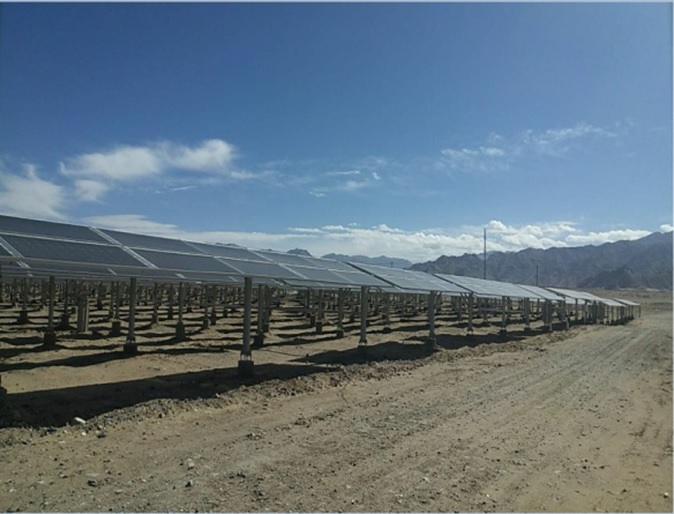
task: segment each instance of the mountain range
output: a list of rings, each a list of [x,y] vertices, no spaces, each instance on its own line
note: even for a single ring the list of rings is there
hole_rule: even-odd
[[[637,240],[569,248],[527,249],[517,252],[494,252],[487,256],[487,279],[523,284],[577,288],[601,288],[606,289],[645,288],[672,290],[673,255],[672,248],[672,232],[662,233],[657,232]],[[437,260],[412,265],[410,269],[429,272],[461,275],[482,278],[484,271],[483,257],[475,254],[465,254],[461,256],[441,256]]]

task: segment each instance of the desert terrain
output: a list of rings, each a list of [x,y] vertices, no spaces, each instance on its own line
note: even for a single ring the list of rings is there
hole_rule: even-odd
[[[544,333],[537,322],[527,335],[521,325],[511,323],[507,340],[498,337],[498,323],[477,325],[474,338],[441,311],[436,320],[438,350],[423,343],[428,332],[423,314],[393,321],[391,334],[382,329],[380,317],[370,319],[367,356],[358,351],[358,321],[345,324],[346,338],[335,339],[330,324],[318,335],[296,311],[274,310],[264,347],[254,350],[255,377],[244,381],[236,377],[242,331],[240,317],[233,314],[202,330],[198,311],[187,316],[188,341],[172,340],[174,320],[150,324],[151,306],[141,306],[137,329],[138,355],[130,357],[121,352],[125,337],[108,338],[107,309],[93,311],[88,333],[60,332],[56,349],[41,350],[45,311],[30,312],[30,325],[13,324],[18,312],[8,304],[0,305],[0,376],[7,393],[0,415],[0,511],[170,511],[174,512],[239,511],[423,512],[428,511],[607,511],[672,512],[672,292],[592,291],[601,296],[627,298],[642,304],[642,316],[624,325],[572,325],[570,329]]]

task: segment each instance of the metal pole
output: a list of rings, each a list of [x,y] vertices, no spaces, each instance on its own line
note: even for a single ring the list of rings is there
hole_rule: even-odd
[[[364,350],[367,343],[366,330],[367,326],[368,306],[368,286],[362,286],[361,289],[360,329],[359,349]]]
[[[252,281],[252,277],[244,277],[244,316],[243,339],[240,357],[238,364],[238,372],[240,377],[245,378],[253,375],[254,365],[252,358],[252,353],[250,344],[251,328]]]
[[[136,299],[136,284],[137,280],[136,277],[131,277],[130,281],[129,300],[129,308],[128,331],[124,348],[124,352],[128,354],[133,354],[137,353],[137,346],[135,336],[135,321]]]

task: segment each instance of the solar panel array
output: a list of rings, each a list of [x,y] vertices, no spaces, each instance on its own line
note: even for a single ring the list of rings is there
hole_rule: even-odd
[[[256,283],[295,288],[356,289],[365,286],[384,292],[425,294],[433,292],[454,296],[472,295],[490,298],[508,297],[558,301],[573,299],[588,302],[601,302],[607,305],[623,305],[626,301],[608,300],[586,293],[556,288],[542,288],[454,275],[432,274],[352,262],[348,263],[332,260],[265,250],[253,250],[231,245],[200,243],[62,223],[50,222],[0,215],[0,261],[4,275],[41,277],[50,276],[107,279],[134,277],[151,281],[190,281],[237,285],[243,283],[245,277],[253,278]]]
[[[472,292],[477,296],[492,298],[500,298],[504,297],[515,298],[520,298],[541,299],[540,295],[528,290],[522,288],[514,284],[470,277],[444,274],[436,274],[437,277],[460,286]]]

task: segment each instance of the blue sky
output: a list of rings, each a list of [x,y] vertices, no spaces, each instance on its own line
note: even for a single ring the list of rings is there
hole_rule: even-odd
[[[306,248],[315,255],[336,253],[397,256],[419,261],[482,250],[482,228],[488,227],[490,250],[517,250],[527,247],[574,246],[633,238],[672,228],[672,4],[662,3],[325,4],[4,4],[0,5],[0,213],[67,221],[204,241],[231,242],[255,248]]]

